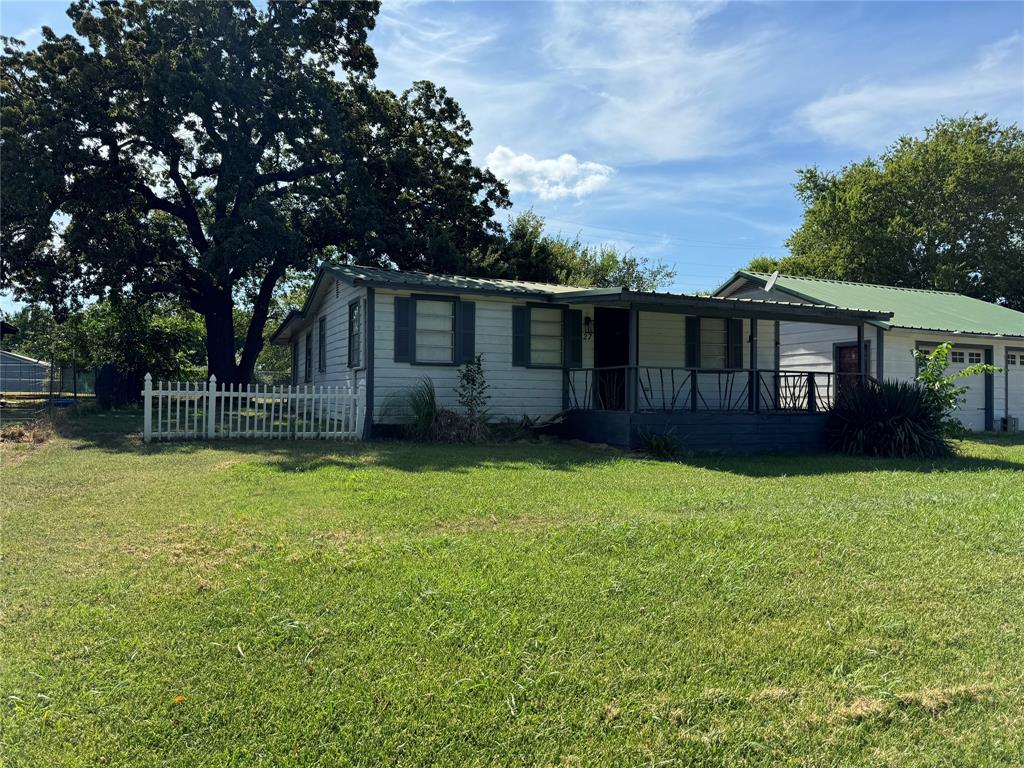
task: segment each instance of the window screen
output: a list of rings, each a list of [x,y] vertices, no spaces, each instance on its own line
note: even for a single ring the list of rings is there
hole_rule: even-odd
[[[547,366],[561,366],[563,362],[563,332],[562,323],[563,313],[561,308],[553,309],[532,307],[530,311],[530,365]]]
[[[415,326],[416,330],[415,349],[415,362],[436,363],[455,363],[455,353],[454,302],[449,300],[434,300],[416,299],[415,304]]]

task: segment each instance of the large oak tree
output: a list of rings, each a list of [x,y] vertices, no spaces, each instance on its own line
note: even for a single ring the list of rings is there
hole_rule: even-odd
[[[920,137],[902,137],[877,159],[869,158],[834,173],[812,167],[800,171],[796,191],[805,207],[803,222],[787,241],[791,255],[779,261],[761,258],[751,264],[755,268],[821,277],[954,291],[1024,310],[1024,132],[1014,124],[1003,126],[985,115],[940,120]]]
[[[493,213],[508,204],[507,190],[493,175],[470,162],[470,122],[444,89],[422,81],[401,95],[374,87],[376,59],[366,39],[378,10],[378,2],[271,1],[262,9],[249,2],[187,2],[163,0],[79,0],[68,9],[76,35],[57,36],[48,28],[33,51],[9,39],[4,47],[2,135],[3,245],[0,280],[20,297],[63,306],[86,297],[126,293],[175,296],[204,317],[209,370],[223,381],[248,381],[260,350],[275,289],[288,276],[308,271],[323,257],[448,272],[466,267],[464,255],[486,251],[500,230]],[[238,303],[252,310],[241,351],[236,355],[232,313]]]

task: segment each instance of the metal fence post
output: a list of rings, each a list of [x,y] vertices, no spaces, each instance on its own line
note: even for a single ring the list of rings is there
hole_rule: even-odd
[[[144,388],[143,392],[144,402],[144,442],[151,442],[152,436],[152,400],[153,396],[152,377],[150,373],[147,373],[144,378]]]
[[[211,374],[207,386],[207,439],[214,439],[216,431],[216,411],[217,381],[215,375]]]

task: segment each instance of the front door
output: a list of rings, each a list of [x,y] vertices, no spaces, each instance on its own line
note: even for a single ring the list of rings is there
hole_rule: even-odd
[[[837,392],[841,392],[844,387],[857,381],[860,373],[860,359],[858,347],[856,343],[837,345],[835,349],[835,367]]]
[[[622,366],[613,370],[598,370],[596,374],[594,394],[595,398],[594,407],[605,410],[624,410],[626,401],[626,372],[624,367],[629,363],[629,309],[597,307],[594,311],[594,364],[597,369]]]

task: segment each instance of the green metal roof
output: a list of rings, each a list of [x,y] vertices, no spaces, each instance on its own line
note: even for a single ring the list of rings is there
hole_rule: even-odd
[[[717,317],[760,317],[811,322],[853,323],[857,322],[884,323],[889,317],[889,312],[819,304],[802,300],[785,301],[769,298],[727,298],[668,293],[629,291],[619,287],[582,287],[535,282],[434,274],[412,271],[399,271],[359,265],[339,265],[323,263],[301,310],[291,310],[271,337],[272,344],[282,338],[294,321],[304,321],[326,274],[350,284],[401,291],[512,296],[543,302],[568,303],[622,303],[691,310],[695,314],[705,313]]]
[[[432,274],[418,271],[399,271],[359,265],[343,265],[323,264],[322,269],[349,283],[399,289],[444,290],[455,292],[467,292],[537,296],[592,290],[586,288],[538,282]]]
[[[1024,337],[1024,313],[1002,306],[959,294],[932,290],[915,289],[796,276],[781,275],[776,279],[775,288],[796,297],[819,303],[855,309],[885,311],[893,313],[890,325],[904,328],[986,335]],[[770,276],[763,273],[740,271],[726,285],[741,277],[764,286]]]

